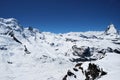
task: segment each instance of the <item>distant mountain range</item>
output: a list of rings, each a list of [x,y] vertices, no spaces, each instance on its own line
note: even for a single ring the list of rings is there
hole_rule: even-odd
[[[98,31],[78,32],[73,32],[61,34],[57,34],[49,32],[41,32],[37,29],[31,27],[25,28],[20,25],[16,19],[12,18],[4,19],[5,18],[0,18],[0,79],[3,80],[98,80],[96,79],[103,80],[119,80],[120,67],[120,34],[119,30],[117,30],[113,24],[110,24],[105,31]]]

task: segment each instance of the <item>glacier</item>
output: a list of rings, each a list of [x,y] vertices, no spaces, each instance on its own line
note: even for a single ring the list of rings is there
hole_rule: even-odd
[[[84,70],[87,70],[88,66],[90,63],[98,65],[102,69],[107,72],[107,75],[99,77],[98,76],[95,80],[99,79],[100,80],[119,80],[120,72],[120,35],[118,31],[113,24],[110,24],[105,31],[97,31],[77,32],[73,32],[57,34],[49,32],[41,32],[37,29],[30,27],[25,28],[19,24],[19,23],[16,19],[12,18],[4,19],[5,18],[0,18],[0,80],[62,80],[69,70],[73,72],[76,77],[76,78],[72,76],[68,76],[67,75],[66,80],[84,80],[86,79],[85,74],[83,74],[79,69],[79,72],[74,71],[73,69],[76,64],[80,63],[84,64],[82,66]],[[87,80],[91,80],[92,78],[91,77]]]

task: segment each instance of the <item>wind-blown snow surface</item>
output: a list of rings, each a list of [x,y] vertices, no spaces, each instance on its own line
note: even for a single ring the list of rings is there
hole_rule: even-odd
[[[109,46],[113,51],[111,52],[106,51],[105,57],[101,59],[99,59],[100,57],[100,53],[99,54],[95,51],[91,54],[94,55],[97,60],[92,62],[97,64],[105,70],[108,74],[100,78],[100,80],[111,80],[116,79],[114,80],[119,80],[120,72],[120,54],[115,53],[115,49],[119,50],[120,46],[120,35],[116,33],[116,31],[114,27],[107,29],[104,33],[104,31],[99,32],[99,31],[79,32],[73,32],[62,34],[56,34],[48,32],[41,32],[38,30],[30,27],[28,28],[24,28],[20,25],[18,23],[16,19],[12,18],[6,19],[0,18],[0,80],[62,80],[68,69],[72,69],[75,65],[76,64],[75,62],[71,62],[71,58],[72,59],[80,58],[80,56],[76,56],[72,53],[74,52],[72,48],[74,44],[75,45],[79,48],[84,46],[86,47],[90,47],[90,49],[92,49],[103,50],[101,49],[107,50]],[[83,63],[88,65],[89,61],[88,61],[87,61]],[[110,33],[111,30],[112,31],[113,28],[115,32]],[[75,80],[82,79],[80,78],[79,78]],[[93,56],[89,56],[92,57],[94,57]],[[105,34],[108,33],[110,34]]]

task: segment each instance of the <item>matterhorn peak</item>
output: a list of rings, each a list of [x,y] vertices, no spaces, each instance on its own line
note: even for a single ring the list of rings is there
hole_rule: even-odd
[[[112,34],[118,34],[117,30],[114,25],[115,24],[110,24],[107,28],[105,32],[106,35],[112,35],[110,34],[114,35]]]

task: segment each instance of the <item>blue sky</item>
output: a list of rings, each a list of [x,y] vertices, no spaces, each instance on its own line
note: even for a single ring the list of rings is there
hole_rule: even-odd
[[[73,32],[93,30],[97,30],[102,31],[100,30],[105,30],[108,24],[113,23],[116,27],[116,28],[120,30],[120,0],[0,0],[0,17],[5,18],[11,18],[11,17],[15,18],[19,21],[21,25],[26,26],[24,27],[31,26],[39,29],[42,31],[48,31],[56,33],[64,33],[68,32],[73,31]]]

